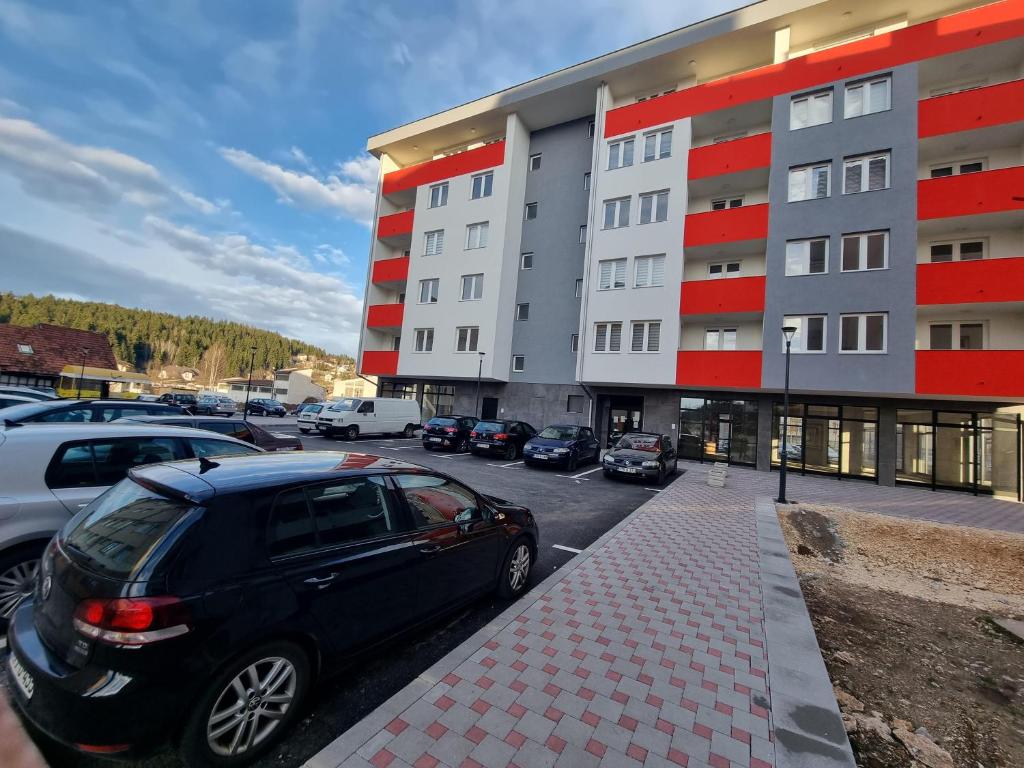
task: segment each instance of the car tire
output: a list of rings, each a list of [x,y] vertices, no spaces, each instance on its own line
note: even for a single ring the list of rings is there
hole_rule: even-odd
[[[501,599],[510,600],[516,598],[524,592],[528,583],[534,559],[530,542],[524,535],[514,540],[507,553],[500,572],[497,594]]]
[[[517,447],[513,442],[507,446],[504,458],[508,461],[515,461],[518,456],[518,451]]]
[[[6,631],[10,617],[25,598],[30,596],[35,582],[35,575],[38,569],[40,559],[47,543],[43,540],[20,545],[9,550],[0,555],[0,604],[0,630]]]
[[[423,443],[423,448],[425,451],[429,451],[433,450],[431,445],[427,443]]]
[[[304,434],[308,434],[310,430],[306,428],[302,428],[300,427],[299,429],[300,433]]]
[[[570,453],[566,465],[566,470],[571,472],[577,469],[578,462],[577,458],[575,454]]]
[[[344,435],[345,439],[350,440],[354,440],[358,439],[359,435],[359,429],[356,425],[352,425],[344,429]]]
[[[658,473],[656,477],[656,482],[655,484],[659,486],[664,485],[667,473],[667,468],[663,466],[659,465]]]
[[[231,768],[248,764],[272,748],[298,716],[311,684],[311,666],[309,658],[302,648],[290,642],[274,642],[259,647],[225,665],[194,708],[182,732],[180,746],[181,759],[190,768]],[[229,703],[238,695],[233,684],[238,681],[250,696],[248,705],[243,708],[243,719],[239,721],[237,715],[225,718],[223,714],[234,708]],[[237,733],[242,742],[248,738],[255,740],[248,747],[230,754],[232,735]],[[264,682],[275,688],[261,695],[257,692],[267,688],[250,689],[249,669],[253,671],[257,685]],[[289,697],[287,702],[269,702],[262,699],[272,695],[276,697]],[[284,712],[278,719],[259,714],[265,711]],[[217,738],[211,738],[211,731],[224,727],[228,729]],[[260,673],[266,674],[266,679],[260,680]],[[210,722],[220,716],[216,725]],[[254,696],[257,703],[253,709]]]
[[[411,424],[407,424],[402,433],[403,438],[410,439],[414,437],[415,427]]]
[[[606,469],[604,469],[603,472],[604,477],[610,479],[613,477],[613,473]]]

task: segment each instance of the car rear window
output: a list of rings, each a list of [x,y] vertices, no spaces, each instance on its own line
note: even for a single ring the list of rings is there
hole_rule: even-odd
[[[661,449],[659,436],[632,434],[621,437],[615,448],[652,452],[659,452]]]
[[[73,558],[88,569],[117,579],[134,580],[148,558],[166,538],[193,506],[188,502],[165,496],[148,489],[129,479],[125,479],[100,496],[69,521],[60,535],[61,543]]]
[[[51,488],[91,487],[112,485],[125,478],[131,468],[147,464],[169,461],[184,458],[180,445],[176,438],[150,437],[141,436],[126,438],[102,439],[76,444],[65,444],[58,449],[46,473],[46,484]]]
[[[496,433],[505,431],[506,428],[504,423],[498,422],[483,421],[477,423],[474,428],[478,433]]]
[[[433,418],[428,421],[428,425],[435,426],[453,426],[457,425],[457,421],[452,418]]]

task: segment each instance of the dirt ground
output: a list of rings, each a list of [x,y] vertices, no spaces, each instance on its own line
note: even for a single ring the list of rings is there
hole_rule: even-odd
[[[797,505],[780,508],[780,519],[859,765],[869,768],[905,766],[984,768],[1021,768],[1024,764],[1024,642],[993,624],[995,618],[1024,618],[1024,536],[898,519],[821,506]]]

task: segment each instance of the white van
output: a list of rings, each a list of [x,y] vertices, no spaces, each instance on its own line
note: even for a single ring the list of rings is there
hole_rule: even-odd
[[[407,438],[413,437],[416,430],[421,428],[421,412],[419,403],[411,399],[376,398],[344,398],[326,406],[317,416],[316,429],[322,434],[329,437],[339,433],[347,439],[355,439],[361,435],[378,435],[394,433],[400,433]]]

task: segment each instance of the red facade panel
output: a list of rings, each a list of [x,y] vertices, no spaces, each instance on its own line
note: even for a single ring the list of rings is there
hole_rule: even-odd
[[[371,274],[371,281],[376,284],[391,282],[404,282],[407,280],[410,263],[410,257],[399,257],[395,258],[384,259],[374,262]]]
[[[918,350],[916,354],[916,390],[917,394],[974,396],[981,397],[1024,397],[1024,350]]]
[[[1013,81],[927,99],[919,102],[919,137],[924,138],[975,129],[1024,121],[1024,80]]]
[[[993,302],[1011,302],[1024,301],[1024,257],[987,259],[975,261],[919,264],[917,268],[917,305],[938,305]]]
[[[803,56],[778,64],[773,64],[609,111],[605,123],[605,136],[610,137],[700,114],[711,112],[901,65],[1024,36],[1024,4],[1019,0],[1004,0],[991,4]]]
[[[383,238],[394,237],[412,233],[414,220],[414,210],[410,210],[379,217],[377,232],[377,238]]]
[[[696,148],[690,150],[688,165],[688,178],[692,180],[769,167],[771,158],[771,133],[761,133],[756,135]]]
[[[501,165],[504,161],[505,140],[502,140],[470,150],[410,166],[385,174],[382,184],[382,194],[387,195],[408,189],[483,170]]]
[[[943,218],[1018,210],[1024,210],[1024,166],[922,180],[918,182],[918,220]]]
[[[761,384],[762,351],[698,351],[678,351],[677,356],[677,366],[676,385],[683,386],[737,388],[759,388]]]
[[[765,303],[765,276],[752,276],[748,277],[691,281],[686,281],[681,284],[680,315],[700,315],[747,312],[763,312]]]
[[[769,207],[767,203],[686,215],[684,235],[684,246],[692,247],[730,242],[765,239],[768,233]]]
[[[367,327],[374,328],[401,327],[404,314],[404,304],[382,304],[380,305],[372,305],[368,308],[367,317]]]
[[[399,356],[399,351],[364,351],[362,357],[360,372],[365,375],[397,375]]]

